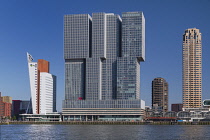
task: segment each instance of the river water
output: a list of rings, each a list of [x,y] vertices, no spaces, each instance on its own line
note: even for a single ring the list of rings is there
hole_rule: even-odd
[[[148,140],[192,140],[210,140],[210,126],[202,125],[0,125],[0,139],[3,140],[61,140]]]

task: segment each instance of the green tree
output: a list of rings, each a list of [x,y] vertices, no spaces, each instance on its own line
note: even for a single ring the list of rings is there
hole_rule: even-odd
[[[16,116],[12,116],[14,117],[11,119],[16,120],[17,119]]]

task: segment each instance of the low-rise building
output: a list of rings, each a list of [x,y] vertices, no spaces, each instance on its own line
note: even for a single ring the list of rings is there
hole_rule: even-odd
[[[177,112],[182,111],[183,105],[184,104],[178,103],[176,104],[171,104],[171,111],[173,111]]]
[[[39,114],[20,114],[20,120],[23,121],[42,121],[46,122],[55,121],[62,121],[61,118],[61,114],[57,112],[52,112],[54,113]]]
[[[30,114],[32,113],[32,109],[31,102],[30,100],[12,100],[12,116],[14,116],[18,119],[20,114]]]

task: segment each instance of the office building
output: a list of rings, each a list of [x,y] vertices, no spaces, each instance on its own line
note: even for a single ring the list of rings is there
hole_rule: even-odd
[[[143,112],[141,108],[140,91],[140,62],[145,60],[145,20],[142,12],[126,12],[122,14],[122,18],[118,15],[111,13],[93,13],[92,17],[87,14],[65,15],[64,20],[64,48],[65,70],[65,99],[63,102],[63,109],[62,111],[64,120],[113,120],[122,119],[123,117],[140,119]]]
[[[184,31],[186,32],[183,35],[183,49],[182,66],[183,70],[182,71],[182,81],[183,99],[183,108],[200,108],[202,105],[202,53],[201,34],[199,30],[199,29],[194,28],[191,28]]]
[[[182,111],[183,105],[184,104],[178,103],[176,104],[171,104],[171,111],[173,111],[177,112]]]
[[[0,93],[0,120],[6,118],[7,117],[11,117],[11,108],[12,104],[6,100],[5,99],[9,99],[7,97],[9,97],[10,100],[12,98],[8,96],[4,97],[5,96],[1,96],[1,91]],[[3,100],[4,98],[4,101]]]
[[[38,60],[38,62],[32,62],[33,59],[31,55],[27,53],[28,62],[29,76],[30,81],[31,97],[33,114],[44,114],[49,113],[56,112],[56,76],[53,75],[49,73],[49,62],[45,60],[41,59]]]
[[[12,116],[16,116],[17,120],[19,116],[21,114],[32,114],[32,108],[31,101],[29,100],[12,100]]]
[[[160,108],[158,109],[161,110],[165,112],[168,111],[168,84],[164,78],[158,77],[159,78],[155,78],[152,82],[152,107]]]

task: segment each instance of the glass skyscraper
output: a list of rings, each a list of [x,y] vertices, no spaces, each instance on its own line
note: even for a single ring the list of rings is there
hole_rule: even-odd
[[[143,114],[143,110],[141,109],[140,90],[140,62],[145,60],[145,20],[142,12],[126,12],[122,14],[122,18],[118,15],[111,13],[93,13],[92,17],[87,14],[65,15],[64,20],[64,48],[65,70],[65,99],[63,102],[63,108],[62,112],[65,120],[108,120],[128,118],[133,119],[140,119]]]

